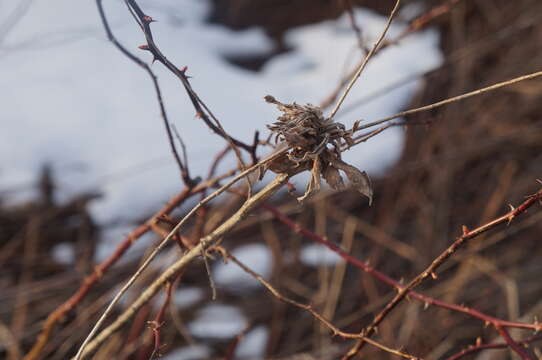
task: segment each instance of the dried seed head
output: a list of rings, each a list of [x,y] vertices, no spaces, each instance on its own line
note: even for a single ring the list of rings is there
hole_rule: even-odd
[[[344,125],[323,116],[323,112],[319,107],[308,104],[303,106],[295,103],[289,104],[284,104],[276,100],[273,96],[268,95],[264,98],[267,103],[275,104],[282,113],[273,124],[267,126],[275,135],[275,142],[283,142],[291,149],[287,154],[274,160],[267,167],[277,173],[281,173],[303,169],[311,169],[312,175],[304,195],[299,200],[305,199],[320,188],[321,175],[333,189],[344,189],[344,182],[338,170],[342,170],[353,187],[372,200],[372,189],[367,174],[341,160],[341,152],[345,145],[349,148],[353,143],[352,136],[359,124],[355,123],[352,129],[346,130]]]

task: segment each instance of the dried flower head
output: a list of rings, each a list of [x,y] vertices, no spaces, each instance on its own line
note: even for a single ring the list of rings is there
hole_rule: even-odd
[[[284,104],[278,101],[273,97],[268,95],[264,99],[269,103],[275,104],[283,114],[279,116],[276,122],[267,126],[275,135],[275,142],[280,142],[291,148],[289,152],[269,163],[267,167],[274,172],[281,173],[297,171],[307,169],[311,169],[311,177],[304,195],[297,200],[304,200],[316,191],[320,189],[321,177],[334,189],[344,189],[345,185],[339,170],[344,173],[352,186],[372,201],[372,188],[367,174],[344,162],[341,158],[341,152],[353,144],[352,136],[358,127],[360,122],[355,123],[352,129],[346,130],[344,125],[324,117],[322,111],[319,107],[308,104],[304,106],[296,104]]]

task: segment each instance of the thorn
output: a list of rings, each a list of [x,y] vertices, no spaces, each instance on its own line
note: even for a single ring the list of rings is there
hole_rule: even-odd
[[[469,230],[467,226],[465,225],[463,225],[462,228],[463,236],[466,236],[469,232]]]
[[[430,304],[428,303],[430,302],[425,302],[424,305],[423,309],[426,310],[428,309]]]
[[[509,204],[508,205],[510,208],[512,212],[513,210],[514,212],[515,208],[513,205]]]
[[[482,339],[481,337],[477,337],[476,340],[476,346],[480,346],[482,343]]]
[[[485,321],[484,323],[484,327],[488,327],[492,324],[488,321]]]
[[[143,16],[142,20],[147,23],[157,22],[155,21],[157,20],[155,20],[150,16],[146,15],[144,16]]]
[[[139,49],[143,50],[150,51],[150,49],[148,45],[146,44],[138,46]]]
[[[542,179],[537,179],[536,181],[540,183],[541,185],[542,183]]]
[[[435,272],[431,272],[430,274],[432,278],[432,279],[436,280],[438,277],[438,276]]]
[[[296,190],[295,185],[292,183],[289,182],[285,185],[287,185],[288,191],[290,194],[294,194]]]
[[[203,118],[203,113],[199,111],[197,111],[195,117],[198,118]]]
[[[182,66],[184,67],[179,68],[179,70],[183,75],[187,75],[185,74],[188,69],[188,67],[186,66]]]

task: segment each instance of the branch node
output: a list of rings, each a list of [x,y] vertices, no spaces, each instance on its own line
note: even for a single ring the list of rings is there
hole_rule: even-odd
[[[157,20],[155,20],[150,16],[146,15],[142,17],[142,20],[147,23],[157,22],[155,21]]]

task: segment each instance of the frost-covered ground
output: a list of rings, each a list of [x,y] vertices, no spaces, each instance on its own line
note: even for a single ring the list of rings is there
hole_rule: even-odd
[[[59,198],[66,198],[83,190],[97,190],[105,196],[93,204],[91,210],[98,221],[104,223],[118,218],[125,219],[156,209],[181,187],[177,168],[170,152],[152,85],[146,73],[132,63],[107,41],[93,1],[52,0],[46,1],[20,1],[0,2],[0,56],[1,74],[0,190],[15,188],[34,182],[42,164],[50,163],[59,182]],[[281,101],[318,104],[334,89],[346,66],[352,67],[361,56],[356,39],[346,17],[289,31],[286,38],[293,51],[274,57],[259,73],[243,70],[227,62],[224,56],[265,53],[272,49],[272,42],[258,29],[235,32],[220,26],[204,24],[209,2],[202,0],[141,0],[140,4],[147,13],[159,21],[153,27],[156,42],[169,59],[180,67],[186,65],[194,88],[217,116],[229,133],[249,142],[257,128],[266,136],[265,124],[272,122],[278,114],[275,107],[263,102],[263,96],[271,94]],[[438,66],[441,62],[437,32],[426,31],[405,38],[399,45],[387,48],[374,58],[346,101],[345,107],[397,81]],[[192,175],[205,175],[214,154],[225,146],[224,142],[211,133],[195,115],[180,83],[158,64],[154,68],[161,84],[169,117],[179,131],[187,146]],[[395,161],[400,153],[403,140],[402,129],[392,129],[345,154],[345,159],[374,175],[381,173]],[[405,106],[421,83],[418,79],[408,83],[336,119],[349,126],[357,119],[374,120],[397,112]],[[149,55],[136,48],[145,41],[122,1],[104,1],[113,30],[120,41],[139,56],[150,61]],[[355,14],[368,44],[372,44],[382,29],[386,19],[367,10],[356,10]],[[216,265],[214,271],[218,284],[247,283],[246,290],[254,285],[230,265]],[[268,250],[263,245],[250,249],[239,249],[239,256],[248,260],[258,258],[252,265],[265,275],[269,272]],[[258,328],[246,336],[239,349],[245,356],[258,356],[258,351],[243,343],[261,344],[267,330]],[[308,247],[301,259],[309,265],[319,264],[320,248]],[[4,200],[17,201],[33,194],[19,191],[3,193]],[[117,228],[108,233],[112,243],[120,240],[129,229]],[[399,19],[390,30],[390,39],[406,27]],[[196,321],[189,327],[196,334],[206,321]],[[206,352],[205,347],[179,350],[198,353],[195,358]],[[69,249],[59,248],[59,256],[69,262]],[[201,314],[202,319],[216,318],[211,312],[221,310],[211,309]],[[13,26],[8,23],[17,17],[13,12],[16,8],[21,20]],[[333,256],[320,260],[330,264],[338,261]],[[99,258],[109,252],[110,247],[101,248]],[[191,357],[180,354],[175,359]],[[236,322],[227,317],[225,323]]]

